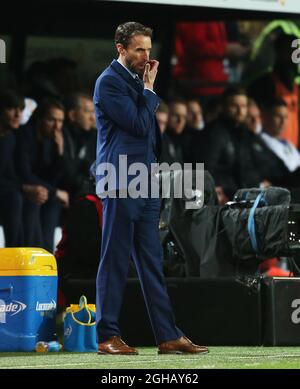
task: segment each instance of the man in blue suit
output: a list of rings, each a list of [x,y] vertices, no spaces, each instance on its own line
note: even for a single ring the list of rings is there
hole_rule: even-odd
[[[206,347],[195,345],[176,327],[170,302],[166,290],[162,268],[162,250],[158,231],[160,203],[159,198],[151,198],[149,191],[136,198],[130,197],[129,187],[134,177],[128,178],[122,166],[125,158],[128,166],[136,162],[142,163],[147,172],[147,185],[151,180],[150,165],[156,162],[160,151],[160,137],[155,115],[160,99],[153,90],[159,61],[149,60],[151,46],[152,30],[136,22],[129,22],[121,25],[116,29],[115,40],[118,56],[96,81],[94,99],[98,130],[97,151],[97,193],[103,200],[103,227],[101,255],[97,278],[97,318],[98,354],[138,354],[137,350],[129,346],[122,340],[118,325],[119,315],[131,255],[134,260],[158,348],[160,353],[204,353],[208,351]]]

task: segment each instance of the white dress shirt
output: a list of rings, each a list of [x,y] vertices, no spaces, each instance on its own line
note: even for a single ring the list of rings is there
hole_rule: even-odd
[[[294,145],[288,141],[284,139],[279,139],[275,137],[271,136],[265,132],[261,132],[259,135],[270,150],[282,160],[287,168],[290,172],[294,172],[296,169],[300,167],[300,153]]]

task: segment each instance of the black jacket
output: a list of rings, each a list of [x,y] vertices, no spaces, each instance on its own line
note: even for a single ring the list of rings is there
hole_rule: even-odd
[[[54,140],[51,138],[46,138],[38,139],[37,131],[36,127],[32,122],[18,129],[17,138],[17,164],[19,173],[24,184],[40,185],[46,187],[49,191],[49,197],[54,197],[57,188],[61,186],[64,173],[64,157],[59,155]]]
[[[205,169],[211,173],[215,181],[217,186],[222,186],[229,197],[239,188],[247,186],[252,186],[259,180],[256,174],[255,169],[248,146],[250,136],[250,132],[242,126],[235,126],[233,121],[224,116],[222,116],[205,128],[206,144],[204,154],[204,158]]]
[[[16,167],[15,156],[16,158],[16,132],[11,131],[4,135],[0,135],[0,193],[17,190],[21,190],[21,181],[17,174]]]
[[[64,186],[74,197],[80,193],[86,191],[83,189],[89,186],[90,178],[90,168],[96,157],[96,150],[97,134],[95,130],[86,131],[72,125],[68,125],[64,130],[65,160]]]

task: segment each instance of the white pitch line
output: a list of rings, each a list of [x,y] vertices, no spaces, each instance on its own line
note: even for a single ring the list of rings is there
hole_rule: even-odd
[[[276,355],[268,355],[250,356],[242,356],[230,357],[226,357],[226,359],[248,359],[265,358],[299,358],[300,356],[300,354],[280,354]]]
[[[102,361],[103,363],[103,358],[100,362],[100,360],[96,362],[91,362],[69,363],[52,364],[36,365],[32,365],[18,366],[17,368],[21,369],[30,368],[49,368],[59,366],[71,366],[92,365],[97,365],[101,364]],[[175,359],[157,359],[155,360],[131,361],[125,361],[111,362],[107,362],[111,365],[119,365],[120,363],[125,364],[138,364],[149,363],[153,363],[160,362],[158,363],[167,362],[174,362]],[[1,366],[0,369],[14,369],[17,367],[7,366]],[[197,359],[186,358],[184,359],[180,359],[180,361],[188,361],[199,360]]]
[[[36,368],[48,368],[60,366],[71,366],[92,365],[98,365],[102,363],[100,362],[103,362],[103,358],[102,360],[98,360],[98,362],[93,362],[71,363],[66,363],[54,364],[34,365],[30,366],[30,365],[14,367],[10,366],[1,366],[0,369],[22,369],[31,368],[29,369]],[[163,361],[161,360],[155,360],[133,361],[120,361],[113,363],[115,362],[107,362],[111,365],[119,365],[120,363],[125,364],[136,364],[151,363],[160,362],[158,363],[167,362],[174,362],[174,359],[170,359],[168,360],[164,359]],[[180,359],[180,361],[191,361],[191,359]]]
[[[94,365],[99,365],[107,356],[104,357],[101,361],[100,359],[96,362],[89,362],[69,363],[51,364],[37,365],[13,366],[1,366],[0,369],[17,369],[48,368],[62,366],[71,366]],[[123,361],[119,360],[116,362],[112,362],[106,361],[111,365],[118,365],[121,363],[125,365],[128,364],[158,363],[167,362],[174,362],[174,360],[179,361],[198,361],[198,358],[183,358],[185,359],[179,358],[173,359],[160,359],[137,361]],[[245,356],[227,357],[226,359],[234,360],[239,359],[246,359],[269,358],[296,358],[300,357],[300,354],[283,354],[281,355],[271,355],[249,356]],[[111,355],[107,357],[112,357]]]

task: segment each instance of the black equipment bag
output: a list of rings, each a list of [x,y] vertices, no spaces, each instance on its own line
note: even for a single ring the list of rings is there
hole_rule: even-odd
[[[242,275],[248,275],[255,276],[258,271],[258,264],[266,258],[291,255],[290,238],[290,226],[289,222],[292,208],[289,204],[290,200],[290,192],[282,188],[269,188],[263,191],[255,188],[241,190],[236,193],[236,197],[239,201],[232,202],[224,206],[217,205],[213,178],[205,171],[205,193],[203,206],[198,209],[191,210],[185,208],[186,198],[171,198],[163,209],[164,214],[164,230],[168,232],[163,243],[171,241],[179,254],[178,259],[177,273],[170,276],[189,276],[212,277]],[[174,262],[169,261],[171,270],[175,268]],[[299,219],[295,224],[295,228],[299,230]],[[164,260],[168,264],[169,257]],[[175,174],[172,179],[177,179]]]

